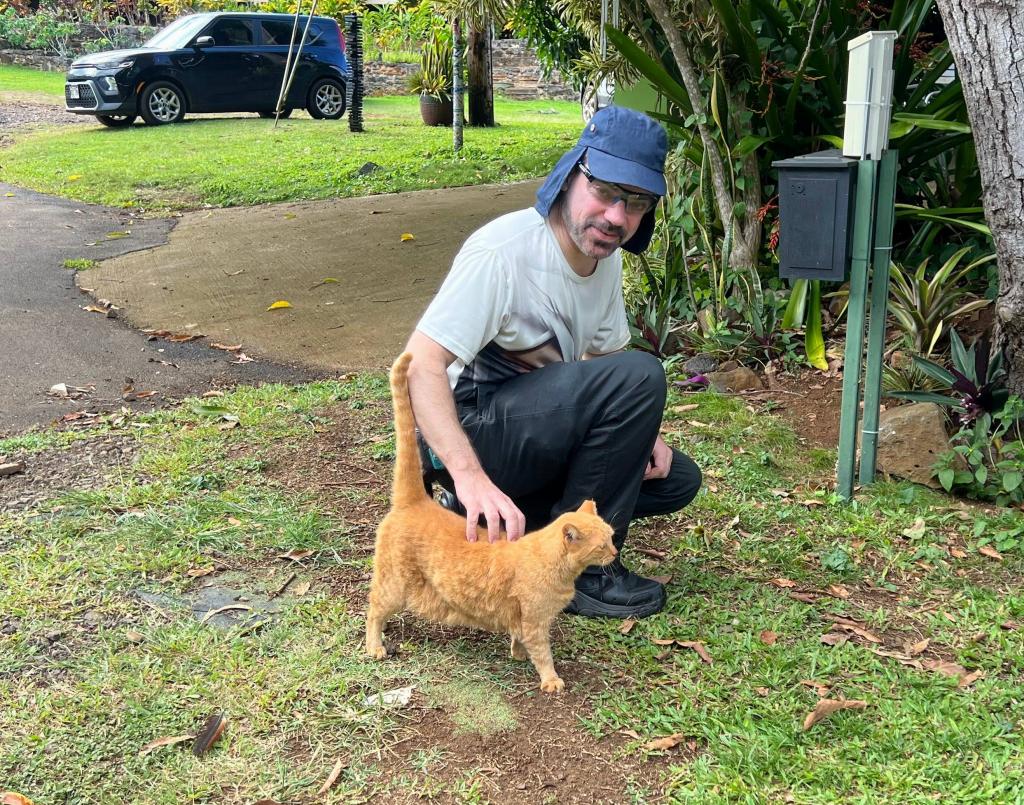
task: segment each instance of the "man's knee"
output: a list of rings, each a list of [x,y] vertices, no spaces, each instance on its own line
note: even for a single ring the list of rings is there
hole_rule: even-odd
[[[675,449],[670,477],[674,477],[676,494],[677,510],[689,505],[696,496],[702,485],[702,474],[700,469],[690,457]]]
[[[667,382],[663,366],[657,358],[649,353],[638,351],[626,351],[600,360],[614,361],[614,371],[619,378],[625,392],[638,402],[644,398],[657,408],[659,415],[664,406],[667,390]]]

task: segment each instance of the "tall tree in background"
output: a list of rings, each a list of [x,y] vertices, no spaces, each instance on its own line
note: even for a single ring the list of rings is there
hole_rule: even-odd
[[[1024,124],[1024,26],[1024,0],[937,0],[962,84],[975,143],[984,194],[984,208],[996,247],[999,270],[999,294],[995,308],[997,332],[995,342],[1005,350],[1010,390],[1024,396]]]
[[[467,56],[468,77],[467,88],[469,107],[469,122],[471,126],[495,126],[493,95],[493,84],[490,29],[492,21],[503,22],[511,16],[514,0],[434,0],[434,7],[448,19],[459,19],[468,29],[469,46]]]
[[[469,104],[468,111],[470,126],[490,127],[495,125],[493,91],[493,81],[491,31],[490,19],[486,16],[478,20],[470,20],[468,37],[467,70],[468,77],[467,88]]]

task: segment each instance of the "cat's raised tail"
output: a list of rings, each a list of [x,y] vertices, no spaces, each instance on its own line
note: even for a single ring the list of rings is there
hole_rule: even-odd
[[[393,403],[396,450],[396,457],[393,480],[392,499],[392,507],[409,506],[423,501],[427,497],[422,478],[422,469],[415,431],[415,423],[408,386],[408,369],[413,355],[407,352],[399,356],[391,368],[390,381]]]

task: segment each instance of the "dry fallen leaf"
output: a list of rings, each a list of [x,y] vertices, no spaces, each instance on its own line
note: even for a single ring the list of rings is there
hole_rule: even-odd
[[[780,588],[792,588],[796,586],[796,582],[793,581],[786,578],[775,578],[768,581],[768,583],[776,586]]]
[[[317,793],[318,797],[327,793],[337,780],[341,773],[344,767],[342,759],[339,759],[326,780]]]
[[[618,630],[620,634],[627,635],[633,628],[636,624],[637,621],[633,619],[627,619],[623,621]]]
[[[685,641],[675,640],[676,644],[681,647],[693,649],[698,654],[703,662],[707,664],[712,664],[712,659],[702,642],[696,641]]]
[[[816,680],[800,680],[800,684],[813,688],[819,697],[824,698],[827,694],[830,688],[830,685]]]
[[[676,639],[668,639],[652,638],[651,640],[655,645],[664,646],[670,646],[676,643]]]
[[[674,748],[682,741],[685,736],[679,732],[671,735],[651,740],[642,745],[644,750],[651,751],[663,751]]]
[[[817,596],[811,593],[797,592],[789,592],[789,598],[805,603],[815,603],[817,600]]]
[[[655,581],[663,585],[667,585],[671,581],[672,577],[671,575],[663,575],[661,576],[651,576],[651,580]]]
[[[194,740],[196,735],[183,735],[160,738],[149,743],[140,749],[139,755],[143,756],[158,748],[165,746],[173,745],[187,741]]]
[[[635,730],[629,729],[620,729],[619,732],[635,740],[639,740],[641,736]]]
[[[912,657],[916,657],[925,651],[928,647],[930,643],[930,638],[926,638],[907,647],[906,653]]]
[[[999,561],[1003,561],[1003,555],[989,545],[979,547],[978,551],[979,553],[989,558]]]
[[[288,301],[284,300],[279,300],[272,303],[267,309],[267,311],[277,310],[280,309],[291,308],[292,306]]]
[[[863,709],[867,706],[867,702],[863,700],[845,700],[823,699],[818,702],[815,708],[805,719],[803,723],[803,730],[807,731],[816,724],[838,711],[848,709]]]
[[[958,548],[952,548],[948,551],[952,556],[959,559],[963,559],[967,557],[967,553],[962,550]]]
[[[698,409],[700,404],[694,403],[692,404],[686,404],[673,406],[670,410],[675,413],[683,413],[694,410]]]
[[[927,670],[934,671],[951,677],[960,678],[966,675],[966,669],[962,666],[954,662],[938,659],[934,660],[927,660],[923,662],[923,667]]]
[[[125,632],[125,638],[129,641],[135,644],[141,644],[145,639],[144,635],[139,632],[133,630],[129,630]]]
[[[193,578],[199,578],[210,574],[216,571],[216,565],[207,565],[209,566],[191,568],[185,572],[187,575]]]
[[[225,729],[227,724],[227,717],[225,713],[213,713],[206,721],[203,729],[196,738],[192,748],[193,754],[197,757],[201,757],[219,740]]]
[[[237,352],[242,348],[242,344],[240,343],[236,345],[227,345],[217,342],[208,345],[212,348],[224,351],[233,352]]]
[[[924,669],[922,662],[907,655],[902,653],[889,651],[868,646],[866,649],[877,656],[894,659],[901,664],[910,667],[920,670]]]
[[[1016,631],[1020,629],[1020,625],[1013,621],[1008,620],[1000,624],[1000,628],[1009,631]]]
[[[829,584],[829,592],[832,596],[843,599],[846,599],[850,597],[850,591],[845,586],[837,584]]]
[[[762,630],[759,636],[761,642],[767,645],[773,645],[777,640],[777,635],[774,631],[768,630]]]
[[[881,644],[883,641],[874,634],[855,621],[835,615],[826,615],[826,618],[836,624],[835,628],[855,634],[873,643]]]
[[[415,236],[410,233],[403,233],[400,238],[401,242],[406,242],[410,241],[415,240]]]
[[[230,604],[207,612],[200,621],[201,624],[204,624],[215,616],[222,613],[232,611],[251,611],[251,607],[244,604]]]
[[[983,678],[985,674],[983,670],[977,670],[964,676],[958,681],[957,686],[958,688],[963,689],[969,687],[975,683],[978,679]]]
[[[848,641],[849,635],[833,632],[821,636],[820,642],[826,645],[835,646],[842,645]]]
[[[305,581],[296,585],[292,588],[291,593],[293,595],[299,597],[305,596],[309,591],[311,587],[311,582]]]
[[[291,560],[297,562],[310,556],[314,553],[313,550],[307,549],[294,549],[284,553],[277,554],[275,558]]]

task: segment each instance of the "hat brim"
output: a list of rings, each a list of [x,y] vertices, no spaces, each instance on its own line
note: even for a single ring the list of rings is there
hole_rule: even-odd
[[[591,146],[587,148],[587,166],[595,177],[616,184],[633,186],[658,196],[664,196],[666,192],[666,184],[663,174],[639,163],[606,153]]]

